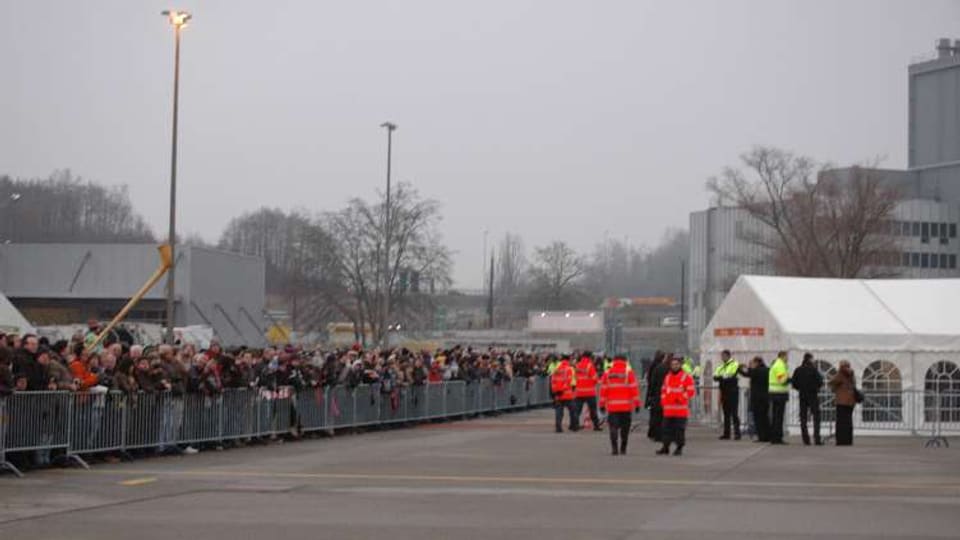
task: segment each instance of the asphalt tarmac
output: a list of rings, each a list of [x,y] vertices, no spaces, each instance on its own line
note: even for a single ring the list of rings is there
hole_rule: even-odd
[[[920,438],[858,437],[855,447],[805,447],[795,439],[781,448],[745,441],[717,441],[716,433],[705,428],[691,428],[684,457],[654,456],[655,444],[635,435],[626,456],[610,456],[606,432],[553,433],[551,410],[537,410],[493,417],[226,450],[94,466],[88,471],[76,468],[30,471],[24,479],[0,475],[0,539],[214,539],[295,539],[312,538],[388,540],[424,539],[646,539],[955,538],[960,537],[960,440],[950,448],[923,449]]]

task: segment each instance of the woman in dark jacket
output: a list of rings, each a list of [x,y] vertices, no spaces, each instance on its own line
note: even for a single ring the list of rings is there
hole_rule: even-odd
[[[848,361],[844,360],[839,363],[839,370],[829,383],[829,387],[835,393],[836,415],[836,446],[845,446],[853,444],[853,424],[852,420],[853,410],[856,403],[856,386],[854,373]]]
[[[741,366],[740,371],[741,376],[747,377],[750,381],[749,407],[752,413],[758,442],[770,442],[769,397],[768,388],[769,384],[768,375],[769,371],[762,358],[758,356],[752,359],[749,368]]]

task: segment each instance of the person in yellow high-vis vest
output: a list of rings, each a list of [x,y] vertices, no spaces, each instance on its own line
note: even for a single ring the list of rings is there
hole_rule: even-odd
[[[770,427],[770,444],[785,444],[783,424],[786,405],[789,398],[789,375],[786,351],[780,351],[769,369],[769,381],[768,385],[769,393],[771,426]]]
[[[738,376],[740,368],[739,362],[732,357],[729,350],[724,350],[721,354],[721,362],[714,371],[713,378],[719,385],[723,419],[723,432],[719,439],[728,441],[731,437],[731,425],[733,429],[733,436],[735,440],[741,440],[741,430],[739,412],[739,381]]]

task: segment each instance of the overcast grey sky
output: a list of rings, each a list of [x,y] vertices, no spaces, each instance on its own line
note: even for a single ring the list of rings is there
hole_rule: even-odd
[[[686,227],[689,212],[706,206],[705,180],[754,144],[772,144],[842,164],[885,156],[884,166],[903,167],[906,160],[906,68],[913,57],[932,53],[936,37],[960,38],[960,1],[523,1],[261,1],[0,0],[0,172],[22,177],[45,176],[59,167],[107,184],[128,184],[135,205],[162,236],[167,214],[173,33],[158,12],[173,6],[193,11],[195,20],[183,35],[179,228],[215,242],[230,216],[265,205],[321,211],[339,208],[350,196],[372,196],[384,183],[385,151],[384,120],[395,121],[395,179],[414,183],[423,194],[443,202],[445,239],[457,252],[454,278],[461,286],[480,287],[483,231],[489,229],[492,243],[507,230],[522,234],[529,247],[560,238],[585,251],[608,232],[635,245],[656,243],[666,227]]]

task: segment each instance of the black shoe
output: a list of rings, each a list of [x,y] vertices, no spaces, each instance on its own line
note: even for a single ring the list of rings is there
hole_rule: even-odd
[[[561,433],[564,431],[560,428],[556,428],[555,431],[557,433]]]
[[[774,440],[770,441],[770,444],[777,445],[784,445],[788,444],[784,441],[782,440]]]
[[[665,446],[664,446],[656,452],[656,455],[668,455],[669,453],[669,448]]]
[[[728,435],[723,435],[718,438],[720,440],[730,440],[730,436]]]
[[[593,429],[593,431],[598,432],[603,431],[602,427],[596,426],[594,426]]]
[[[682,450],[683,446],[679,446],[674,450],[673,455],[676,456],[682,456]]]
[[[824,446],[824,442],[822,440],[818,440],[817,442],[816,440],[814,444],[817,446]]]
[[[619,453],[617,449],[615,448],[613,448],[611,454],[615,456],[617,456]]]
[[[804,440],[803,443],[803,445],[808,446],[812,445],[810,444],[812,443],[808,440]]]
[[[626,447],[621,447],[620,450],[620,454],[622,455],[626,455],[627,452]]]
[[[738,441],[742,438],[740,434],[734,436],[734,440]]]

